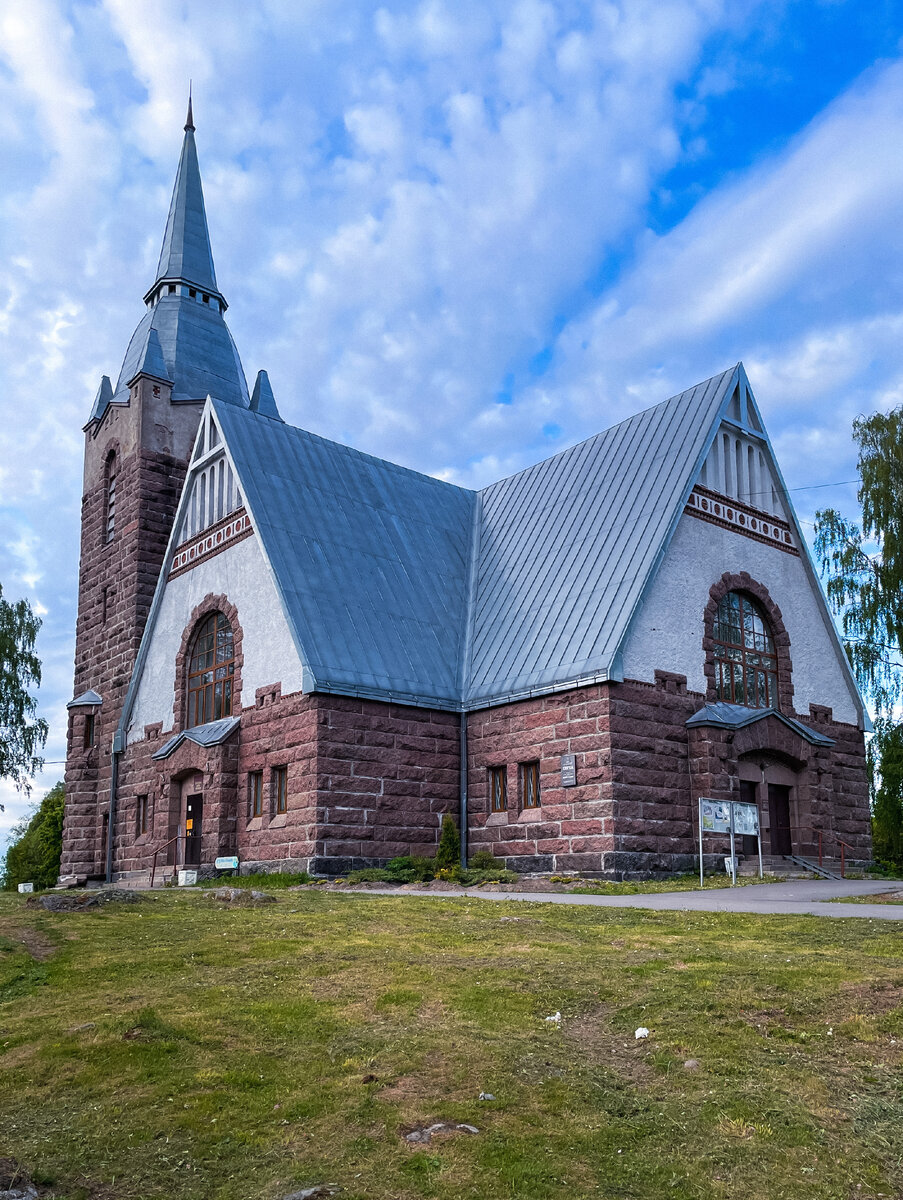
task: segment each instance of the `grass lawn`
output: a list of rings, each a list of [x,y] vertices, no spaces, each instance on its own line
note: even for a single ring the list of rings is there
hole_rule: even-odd
[[[187,891],[71,915],[26,908],[20,896],[0,895],[0,1154],[14,1158],[56,1197],[104,1200],[275,1200],[312,1183],[337,1183],[343,1200],[624,1198],[643,1200],[733,1197],[844,1200],[903,1196],[903,939],[897,926],[883,922],[601,909],[450,899],[285,892],[270,906],[232,908]],[[404,1133],[440,1120],[479,1128],[409,1145]],[[633,1037],[638,1025],[651,1029],[647,1041]],[[560,1027],[543,1019],[560,1010]]]

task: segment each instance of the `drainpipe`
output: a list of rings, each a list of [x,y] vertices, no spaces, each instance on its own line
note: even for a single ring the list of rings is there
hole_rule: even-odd
[[[459,806],[459,824],[461,865],[462,869],[466,869],[468,857],[468,822],[467,803],[468,799],[467,784],[467,713],[463,710],[460,715],[460,783]]]
[[[105,873],[105,879],[108,884],[112,882],[114,826],[118,777],[119,756],[122,752],[124,739],[122,730],[117,728],[114,735],[111,758],[111,779],[108,818]]]

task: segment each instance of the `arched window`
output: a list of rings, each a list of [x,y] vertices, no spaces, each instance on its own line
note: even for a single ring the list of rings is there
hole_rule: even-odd
[[[723,596],[716,610],[713,633],[714,643],[715,687],[718,700],[758,708],[779,707],[777,663],[773,634],[762,607],[747,592],[731,591]]]
[[[104,532],[104,542],[108,543],[113,540],[115,531],[116,501],[116,485],[117,467],[115,450],[107,456],[105,475],[105,509]]]
[[[189,659],[187,728],[193,727],[231,715],[235,652],[232,627],[224,614],[217,612],[206,617],[197,628]]]

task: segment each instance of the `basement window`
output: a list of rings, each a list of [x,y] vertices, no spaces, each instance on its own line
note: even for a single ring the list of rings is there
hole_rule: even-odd
[[[490,767],[489,773],[490,793],[490,812],[495,813],[505,812],[507,808],[507,771],[505,766]]]
[[[541,804],[540,789],[540,761],[534,761],[520,764],[521,806],[523,810],[538,808]]]

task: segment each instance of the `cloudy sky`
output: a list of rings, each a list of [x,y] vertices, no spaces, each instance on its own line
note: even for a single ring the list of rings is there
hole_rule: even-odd
[[[247,376],[266,366],[283,415],[293,423],[464,485],[482,486],[743,359],[803,521],[827,501],[854,509],[855,458],[849,432],[854,415],[903,402],[903,17],[897,0],[395,0],[385,3],[344,0],[0,0],[0,583],[8,600],[26,596],[43,617],[41,703],[52,729],[36,794],[60,777],[73,657],[83,425],[102,374],[116,375],[154,273],[180,147],[189,78],[217,273]],[[24,808],[24,800],[0,783],[0,835]]]

